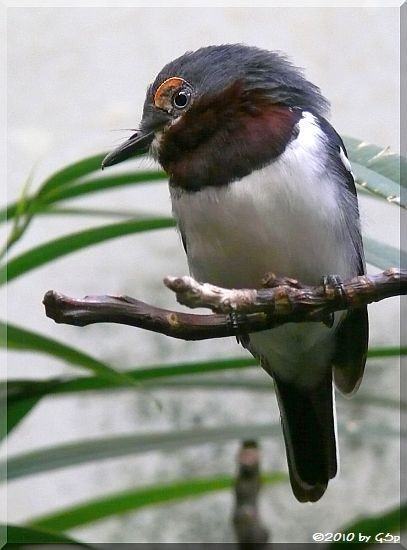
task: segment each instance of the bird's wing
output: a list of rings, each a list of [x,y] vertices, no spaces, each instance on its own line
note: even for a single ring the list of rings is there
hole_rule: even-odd
[[[368,316],[367,307],[363,307],[354,310],[348,313],[338,329],[336,335],[336,350],[333,359],[335,385],[344,395],[351,396],[356,392],[360,385],[363,376],[367,354],[369,330],[368,325]]]
[[[369,332],[367,307],[363,307],[348,312],[335,333],[336,341],[335,353],[333,358],[334,376],[335,385],[344,395],[350,395],[356,392],[362,380],[367,354]],[[321,128],[329,138],[330,149],[329,154],[330,167],[351,193],[347,193],[347,201],[351,197],[352,204],[344,205],[345,217],[347,211],[351,216],[356,214],[359,218],[357,195],[354,179],[344,143],[332,126],[325,119],[320,119]],[[350,232],[354,247],[358,255],[358,269],[356,275],[363,275],[366,271],[361,232],[358,230]],[[354,227],[354,220],[349,219],[348,227]],[[353,208],[353,213],[348,211]]]

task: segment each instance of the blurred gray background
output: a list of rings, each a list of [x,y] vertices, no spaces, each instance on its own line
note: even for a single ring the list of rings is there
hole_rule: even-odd
[[[17,8],[8,10],[8,202],[17,198],[30,173],[33,178],[33,187],[58,168],[76,159],[113,148],[130,133],[116,129],[138,127],[146,87],[166,61],[203,45],[238,42],[285,51],[332,102],[332,122],[340,133],[399,150],[399,17],[397,8]],[[173,297],[161,287],[166,274],[185,274],[188,270],[176,230],[167,231],[117,239],[63,258],[10,283],[8,291],[8,315],[11,322],[71,344],[122,369],[154,364],[211,358],[246,356],[233,339],[195,343],[186,343],[123,326],[97,325],[81,329],[52,323],[44,315],[41,298],[51,288],[73,296],[103,293],[125,293],[165,307],[176,307]],[[278,421],[275,397],[270,393],[154,390],[153,394],[163,403],[161,412],[149,395],[134,391],[44,399],[9,438],[8,454],[89,437],[180,428]],[[397,436],[389,437],[385,432],[398,430],[398,411],[364,406],[356,398],[350,402],[338,398],[341,457],[341,472],[319,504],[302,506],[294,500],[287,484],[264,489],[261,502],[262,517],[270,524],[275,542],[310,542],[313,531],[334,531],[359,514],[375,513],[397,503],[399,494],[399,445]],[[26,478],[9,484],[9,521],[20,522],[51,510],[113,491],[161,481],[234,471],[238,443],[198,447],[175,453],[151,453],[134,458],[117,459]],[[77,530],[73,534],[93,542],[185,541],[233,541],[230,520],[232,498],[228,491],[168,507],[152,508]],[[80,204],[168,214],[171,208],[166,184],[155,184],[91,196]],[[399,246],[399,213],[397,207],[362,198],[362,217],[365,234]],[[24,240],[13,249],[13,254],[67,232],[71,232],[106,220],[50,216],[36,219]],[[45,357],[9,352],[8,377],[45,377],[78,372],[70,367]],[[370,306],[372,344],[397,344],[399,334],[398,299]],[[397,361],[370,361],[361,391],[397,398],[399,374]],[[262,441],[264,470],[286,469],[282,437]],[[255,378],[268,381],[260,367]]]

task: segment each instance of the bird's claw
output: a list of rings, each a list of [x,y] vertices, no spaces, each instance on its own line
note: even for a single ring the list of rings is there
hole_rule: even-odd
[[[336,274],[332,275],[326,275],[322,277],[322,284],[325,294],[328,291],[333,289],[335,299],[339,299],[339,304],[345,308],[347,307],[347,299],[345,290],[342,279],[339,275]],[[328,328],[332,328],[334,321],[334,313],[329,313],[323,321],[323,322]]]
[[[239,328],[239,317],[237,313],[236,312],[232,312],[227,314],[227,322],[229,326],[233,331],[237,331]]]

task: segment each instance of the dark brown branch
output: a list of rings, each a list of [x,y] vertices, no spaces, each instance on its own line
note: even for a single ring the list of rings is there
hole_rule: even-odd
[[[57,322],[80,326],[96,323],[105,322],[125,324],[161,333],[169,336],[186,340],[199,340],[246,334],[272,328],[288,322],[301,322],[305,321],[326,322],[331,314],[336,311],[358,307],[394,296],[407,294],[407,271],[393,268],[376,275],[356,277],[340,285],[330,284],[312,287],[303,285],[297,281],[288,278],[278,279],[270,274],[262,283],[268,288],[229,290],[207,284],[198,283],[190,277],[174,278],[167,277],[164,282],[176,295],[179,302],[190,307],[207,307],[218,313],[207,315],[201,315],[179,312],[158,308],[126,296],[88,296],[82,299],[73,299],[54,291],[47,292],[43,300],[47,316]]]
[[[249,548],[253,548],[252,544],[256,542],[256,548],[261,549],[269,540],[269,532],[263,525],[260,520],[258,510],[258,496],[261,488],[260,467],[260,451],[255,441],[247,441],[242,443],[238,456],[238,470],[235,485],[235,507],[233,517],[233,522],[237,539],[242,550]]]
[[[227,315],[219,314],[201,315],[178,312],[155,307],[127,296],[88,296],[82,299],[74,299],[53,291],[48,291],[45,295],[43,301],[47,316],[56,322],[79,326],[105,322],[129,325],[164,334],[168,336],[185,340],[197,340],[218,338],[262,330],[270,326],[266,315],[262,313],[241,316],[235,325]]]

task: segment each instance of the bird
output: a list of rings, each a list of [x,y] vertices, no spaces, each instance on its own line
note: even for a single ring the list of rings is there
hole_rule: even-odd
[[[186,254],[191,275],[197,280],[229,288],[260,288],[263,275],[271,271],[279,277],[289,277],[310,285],[333,282],[340,286],[343,279],[364,274],[366,270],[355,181],[344,143],[328,119],[330,104],[323,94],[284,53],[242,44],[208,45],[186,53],[165,65],[148,88],[139,130],[104,158],[102,169],[142,153],[149,153],[162,167],[168,176],[172,209]],[[352,310],[337,312],[324,322],[288,323],[272,329],[245,335],[239,339],[273,380],[279,408],[291,486],[294,495],[299,502],[317,502],[325,492],[329,481],[336,476],[338,467],[335,402],[335,388],[348,398],[358,390],[364,372],[368,343],[368,316],[366,306]]]

